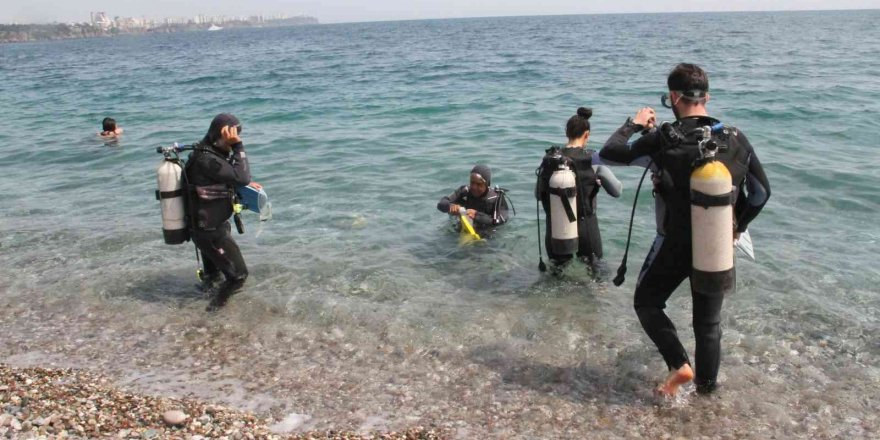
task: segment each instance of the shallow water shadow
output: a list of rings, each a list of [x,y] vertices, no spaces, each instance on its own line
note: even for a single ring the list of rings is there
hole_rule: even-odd
[[[183,308],[195,302],[202,302],[207,300],[207,295],[197,289],[198,281],[194,278],[175,275],[162,276],[151,275],[144,277],[139,277],[120,284],[117,288],[107,287],[106,298],[131,298],[135,300],[154,303],[161,303],[178,308]]]
[[[650,406],[650,394],[645,392],[651,379],[643,373],[633,370],[631,366],[642,364],[634,350],[631,354],[622,351],[615,365],[608,367],[596,365],[587,360],[571,366],[563,367],[512,354],[510,350],[498,345],[478,347],[470,352],[471,359],[499,373],[505,383],[531,388],[540,392],[554,395],[578,403],[599,401],[606,404]]]

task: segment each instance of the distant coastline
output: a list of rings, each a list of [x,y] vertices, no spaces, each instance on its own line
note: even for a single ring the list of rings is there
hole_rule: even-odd
[[[63,40],[96,37],[110,37],[120,35],[136,35],[154,33],[170,33],[194,31],[207,31],[213,23],[190,23],[160,24],[148,27],[126,28],[100,26],[88,23],[54,23],[52,24],[0,24],[0,43],[12,43]],[[298,16],[289,18],[260,21],[241,20],[222,22],[222,28],[280,27],[319,24],[318,18],[309,16]]]

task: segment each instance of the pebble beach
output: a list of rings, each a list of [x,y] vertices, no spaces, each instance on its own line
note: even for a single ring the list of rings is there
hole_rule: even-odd
[[[201,440],[210,438],[233,440],[252,439],[335,439],[431,440],[444,438],[439,430],[418,427],[400,432],[365,434],[332,431],[304,433],[296,435],[279,434],[272,431],[284,430],[292,421],[274,421],[271,417],[261,418],[253,414],[189,399],[177,399],[134,394],[117,388],[107,377],[84,370],[31,368],[13,368],[0,363],[0,438],[92,438]]]

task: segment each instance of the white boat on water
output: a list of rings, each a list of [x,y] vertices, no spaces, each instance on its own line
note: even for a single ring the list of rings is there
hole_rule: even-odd
[[[214,24],[212,24],[208,29],[208,31],[218,31],[223,29],[223,28]]]

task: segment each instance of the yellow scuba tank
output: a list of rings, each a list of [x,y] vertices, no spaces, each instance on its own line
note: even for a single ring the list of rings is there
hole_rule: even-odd
[[[690,176],[692,246],[692,269],[691,283],[694,290],[703,294],[725,294],[733,291],[735,284],[734,249],[733,240],[733,206],[736,194],[730,171],[723,163],[715,158],[718,147],[711,139],[711,132],[717,127],[703,127],[700,143],[702,157]]]

